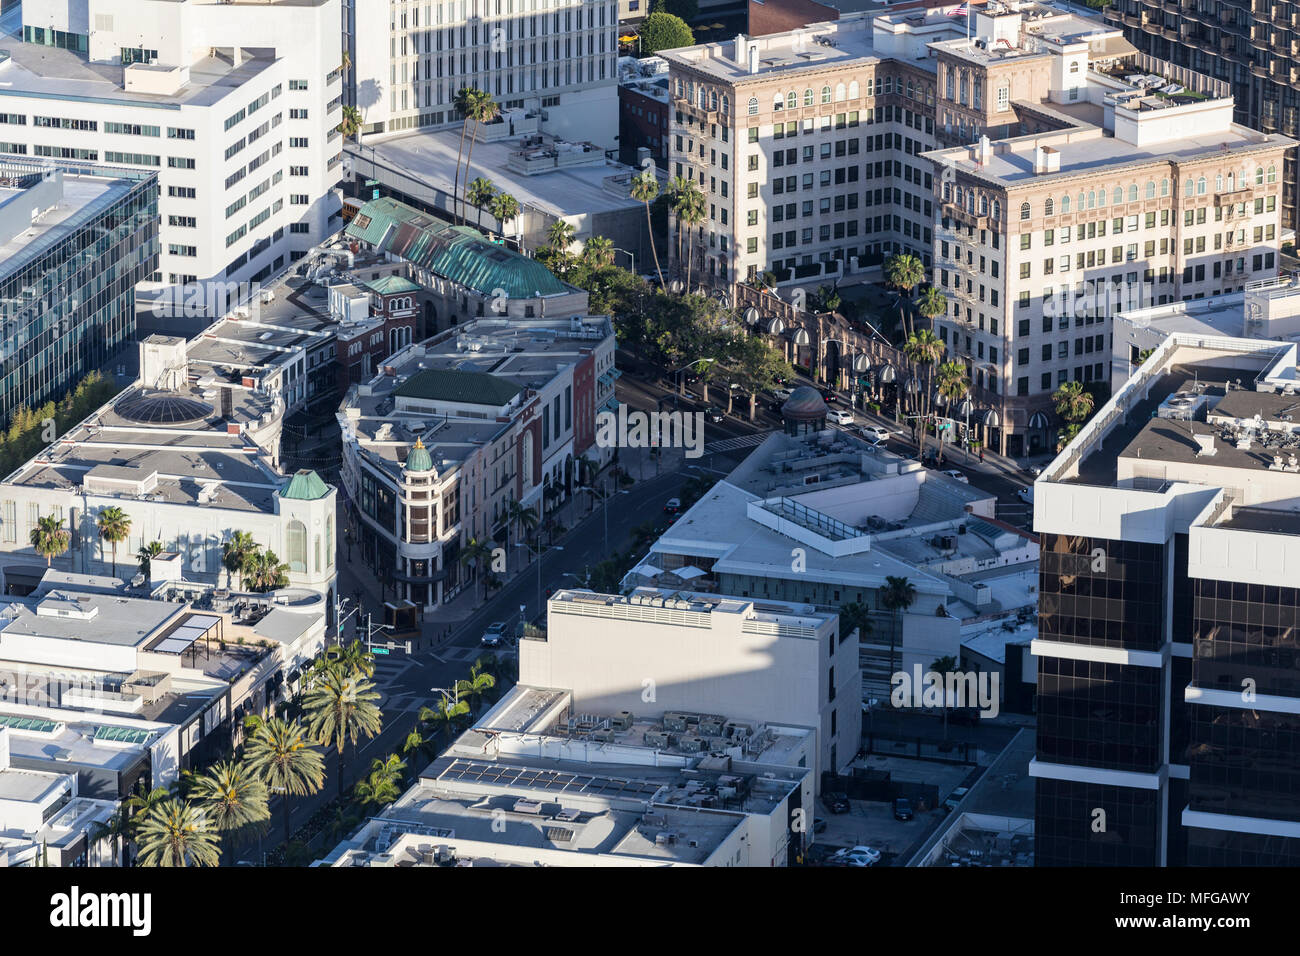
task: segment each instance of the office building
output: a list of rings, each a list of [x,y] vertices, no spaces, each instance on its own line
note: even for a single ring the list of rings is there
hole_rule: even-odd
[[[194,0],[30,0],[22,5],[22,39],[8,43],[0,73],[3,132],[2,152],[78,163],[128,167],[157,173],[160,254],[152,282],[165,285],[262,281],[337,230],[339,204],[333,188],[341,176],[341,53],[339,0],[221,3]]]
[[[17,408],[35,409],[64,395],[85,376],[106,366],[111,356],[134,339],[136,325],[135,286],[155,273],[158,260],[158,182],[156,172],[88,167],[62,168],[57,162],[0,158],[0,383],[0,426],[6,425]]]
[[[1300,857],[1300,808],[1292,785],[1297,755],[1290,737],[1297,710],[1292,639],[1295,630],[1300,438],[1292,415],[1299,402],[1296,343],[1179,332],[1170,334],[1038,479],[1034,487],[1034,525],[1042,544],[1038,638],[1032,644],[1039,668],[1037,753],[1030,770],[1037,781],[1035,832],[1037,866],[1294,865]]]

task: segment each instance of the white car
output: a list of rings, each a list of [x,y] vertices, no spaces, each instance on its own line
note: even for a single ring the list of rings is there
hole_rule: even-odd
[[[789,400],[793,392],[789,388],[778,387],[771,390],[776,399],[783,402]]]
[[[1017,493],[1017,496],[1026,503],[1032,505],[1034,501],[1034,495],[1033,486],[1020,489]]]
[[[850,425],[855,421],[852,412],[845,410],[832,410],[827,413],[830,420],[836,424],[843,425]]]
[[[890,430],[882,426],[874,425],[865,425],[861,427],[860,432],[864,439],[877,443],[883,442],[891,435]]]
[[[851,867],[871,867],[880,860],[881,855],[879,851],[869,847],[860,845],[841,849],[832,855],[831,859],[842,862]]]
[[[958,470],[954,469],[944,470],[942,474],[957,481],[965,484],[969,484],[969,480],[968,477]]]

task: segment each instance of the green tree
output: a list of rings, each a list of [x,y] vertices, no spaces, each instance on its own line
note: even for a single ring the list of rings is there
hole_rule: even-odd
[[[664,287],[664,279],[657,252],[655,240],[653,223],[651,217],[650,205],[658,196],[660,192],[657,177],[652,170],[648,169],[632,178],[630,196],[634,199],[643,203],[646,211],[648,233],[650,245],[660,286]]]
[[[519,501],[511,499],[507,506],[506,517],[509,525],[512,530],[517,532],[519,528],[523,528],[525,538],[538,527],[539,519],[538,515],[534,507],[522,505]]]
[[[363,123],[361,114],[357,106],[343,105],[342,110],[342,118],[336,129],[346,138],[351,137],[358,137]]]
[[[490,210],[493,216],[499,220],[503,239],[505,238],[506,228],[506,223],[517,218],[521,212],[521,208],[517,199],[508,193],[500,192],[491,198]]]
[[[476,87],[471,89],[468,102],[468,118],[472,120],[474,125],[470,135],[469,148],[466,153],[465,162],[465,179],[467,183],[471,174],[472,154],[481,126],[496,119],[500,114],[500,107],[487,92]]]
[[[122,852],[134,833],[134,826],[132,808],[123,800],[114,810],[106,821],[94,823],[91,835],[92,846],[106,839],[109,843],[113,861],[112,866],[122,866]]]
[[[492,554],[492,547],[487,541],[473,536],[461,551],[460,558],[460,564],[472,567],[475,577],[485,581],[488,562]],[[483,595],[486,597],[486,587]]]
[[[147,581],[150,577],[152,559],[158,556],[164,550],[161,542],[156,540],[140,547],[136,553],[139,572],[145,575]]]
[[[63,527],[63,518],[53,515],[38,517],[37,524],[30,533],[30,541],[37,555],[47,559],[47,568],[51,566],[52,558],[63,554],[68,550],[70,542],[70,532]]]
[[[469,713],[469,706],[467,702],[458,700],[453,702],[444,697],[432,707],[422,707],[418,713],[417,719],[420,724],[426,725],[445,740],[449,738],[459,720]]]
[[[614,255],[614,248],[612,240],[599,236],[592,236],[585,244],[583,250],[583,258],[588,266],[596,268],[605,268],[613,265]]]
[[[196,778],[191,795],[202,807],[213,828],[220,833],[252,828],[259,828],[270,819],[267,785],[242,763],[225,760],[214,765],[205,773]]]
[[[639,33],[641,38],[640,51],[642,56],[648,56],[663,50],[695,45],[694,35],[687,23],[679,17],[668,12],[651,12],[641,24]]]
[[[468,184],[467,192],[468,202],[478,209],[477,223],[479,228],[482,229],[482,209],[489,204],[496,194],[495,188],[491,182],[483,177],[478,177]]]
[[[935,374],[936,384],[935,391],[944,398],[951,417],[951,413],[969,392],[970,382],[965,364],[957,360],[941,363]],[[943,441],[938,442],[938,461],[942,463],[943,449]]]
[[[273,792],[281,793],[284,797],[285,843],[290,840],[290,798],[314,794],[322,788],[325,774],[323,757],[309,738],[303,725],[296,720],[290,722],[279,718],[269,718],[260,725],[247,744],[245,758],[249,770]]]
[[[139,827],[138,838],[140,849],[139,861],[142,866],[159,867],[217,866],[220,859],[219,836],[211,830],[203,812],[190,803],[169,798],[148,812]]]
[[[358,784],[356,790],[359,801],[364,805],[382,806],[394,802],[401,794],[400,786],[406,767],[405,762],[395,754],[390,754],[382,759],[373,759],[369,776]]]
[[[943,689],[943,717],[944,737],[946,741],[948,734],[948,715],[950,703],[948,699],[946,675],[958,671],[959,665],[958,659],[954,656],[948,655],[939,658],[931,663],[930,670],[944,678]]]
[[[453,205],[453,219],[458,224],[462,223],[461,212],[459,205],[460,191],[460,180],[465,138],[470,125],[470,116],[472,101],[472,92],[470,87],[460,87],[453,98],[453,111],[462,118],[462,125],[454,181],[452,201]]]
[[[375,702],[381,698],[371,681],[357,673],[350,673],[340,664],[328,668],[306,693],[303,704],[307,720],[307,731],[315,741],[325,747],[334,746],[338,754],[338,795],[342,796],[345,762],[348,746],[355,746],[360,737],[373,738],[382,730],[382,715]]]
[[[289,583],[288,574],[289,566],[280,561],[274,551],[258,549],[249,556],[243,566],[243,586],[246,590],[263,593],[287,587]]]
[[[918,312],[930,322],[930,328],[933,332],[935,318],[946,314],[947,306],[947,300],[943,293],[937,288],[930,286],[925,289],[917,299],[915,304]]]
[[[882,608],[891,612],[894,617],[894,625],[891,629],[890,650],[890,674],[896,673],[898,669],[895,656],[897,641],[901,634],[903,613],[915,602],[917,593],[914,585],[905,576],[887,576],[885,586],[878,591],[878,602]]]
[[[1091,415],[1094,405],[1094,398],[1079,381],[1069,381],[1060,385],[1052,395],[1053,404],[1058,415],[1068,423],[1083,423]]]
[[[477,708],[479,702],[485,693],[496,686],[496,680],[491,674],[484,672],[481,660],[472,665],[469,678],[458,680],[455,684],[455,690],[458,698],[468,698],[473,708]]]
[[[900,253],[889,256],[884,263],[884,276],[890,285],[903,291],[905,295],[898,301],[904,336],[909,337],[914,330],[908,324],[904,303],[911,295],[914,289],[925,280],[925,267],[918,257],[909,253]]]
[[[918,379],[924,379],[918,390],[920,399],[918,410],[922,417],[920,432],[919,451],[924,458],[930,414],[933,368],[940,362],[946,348],[945,344],[930,330],[923,329],[910,335],[903,349],[905,355],[918,369]]]
[[[681,182],[674,201],[674,211],[677,218],[679,230],[684,226],[687,232],[686,281],[685,294],[690,295],[694,235],[698,224],[704,221],[707,207],[705,196],[693,179],[686,179]]]
[[[116,555],[118,544],[128,538],[132,522],[128,515],[116,506],[109,506],[101,509],[96,519],[99,537],[110,544],[112,548],[112,576],[116,577]]]
[[[325,651],[325,667],[337,665],[343,668],[344,673],[369,678],[373,677],[375,664],[373,653],[367,650],[360,640],[355,639],[346,646],[332,646]]]
[[[854,601],[840,607],[839,614],[841,635],[858,631],[860,642],[872,633],[873,627],[870,608],[865,604]]]
[[[233,582],[236,575],[242,575],[249,558],[258,550],[258,546],[249,532],[235,531],[223,545],[222,564],[227,571],[228,579],[227,587],[233,590]]]
[[[699,15],[698,0],[656,0],[651,6],[650,12],[664,12],[675,16],[688,23]]]

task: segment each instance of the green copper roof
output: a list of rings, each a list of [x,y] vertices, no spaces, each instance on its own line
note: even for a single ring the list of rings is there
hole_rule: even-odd
[[[407,472],[422,472],[431,471],[433,466],[431,455],[418,437],[416,443],[409,453],[404,466]]]
[[[390,275],[373,280],[365,281],[361,284],[373,292],[381,295],[418,292],[421,286],[402,276]]]
[[[521,391],[520,387],[507,380],[487,373],[479,372],[433,369],[426,369],[415,374],[396,388],[395,395],[408,398],[482,405],[497,407],[503,406]]]
[[[570,290],[542,264],[499,245],[486,242],[478,231],[469,227],[453,226],[390,198],[382,198],[368,201],[347,225],[346,235],[399,257],[485,295],[500,287],[510,299],[561,294]]]
[[[293,475],[288,483],[280,493],[282,499],[301,500],[317,500],[327,495],[329,491],[328,487],[314,470],[300,470]]]

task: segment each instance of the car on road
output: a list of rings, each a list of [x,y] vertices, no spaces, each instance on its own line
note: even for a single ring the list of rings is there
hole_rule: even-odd
[[[877,443],[881,443],[887,440],[891,434],[890,430],[883,426],[875,425],[863,425],[860,429],[860,433],[864,439]]]
[[[792,393],[790,389],[782,387],[772,388],[771,392],[778,401],[785,402],[791,397]]]
[[[828,412],[828,416],[833,423],[841,425],[851,425],[854,421],[854,414],[850,411],[841,409],[839,410],[833,410]]]
[[[849,848],[844,848],[838,851],[829,859],[833,862],[840,862],[844,865],[855,867],[867,867],[874,866],[881,858],[880,851],[870,847],[860,845]]]
[[[896,798],[893,803],[893,814],[896,820],[903,821],[908,821],[913,819],[913,810],[909,799],[905,798]]]
[[[822,799],[824,804],[829,812],[834,815],[842,814],[850,812],[851,806],[847,794],[840,792],[832,792],[824,793]]]
[[[1022,501],[1028,504],[1033,505],[1034,497],[1033,486],[1019,489],[1016,496]]]
[[[823,818],[818,818],[814,820],[813,829],[814,834],[820,834],[825,832],[828,826],[827,821]]]
[[[839,403],[841,399],[837,392],[832,389],[826,388],[819,388],[818,390],[826,403]]]
[[[664,514],[676,515],[680,513],[681,509],[681,502],[680,498],[675,497],[668,499],[664,507]]]
[[[965,484],[969,484],[969,478],[960,471],[955,469],[943,470],[942,474],[957,481]]]
[[[489,648],[495,648],[503,646],[506,642],[507,638],[507,623],[498,621],[488,625],[481,638],[481,646]]]
[[[1042,473],[1044,467],[1037,465],[1028,465],[1023,468],[1024,473],[1035,478],[1039,477]]]
[[[968,787],[958,787],[952,791],[948,797],[943,802],[942,807],[945,812],[952,812],[969,791]]]
[[[724,421],[725,415],[721,408],[715,405],[709,405],[704,408],[704,413],[708,421],[716,423]]]

